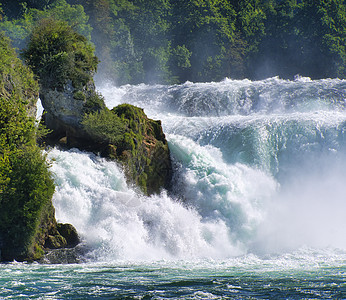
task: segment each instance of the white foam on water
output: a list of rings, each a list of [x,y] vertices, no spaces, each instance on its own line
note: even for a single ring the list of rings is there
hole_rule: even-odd
[[[230,231],[225,221],[216,218],[210,219],[205,219],[193,208],[168,196],[164,193],[150,197],[144,196],[127,186],[122,172],[117,164],[96,157],[92,154],[80,152],[76,150],[64,151],[54,149],[49,152],[49,158],[56,160],[51,168],[56,177],[57,189],[53,199],[56,210],[56,216],[59,221],[68,222],[74,224],[87,245],[95,250],[93,254],[96,259],[146,259],[199,258],[204,257],[223,258],[241,254],[243,250],[237,242],[231,239]]]

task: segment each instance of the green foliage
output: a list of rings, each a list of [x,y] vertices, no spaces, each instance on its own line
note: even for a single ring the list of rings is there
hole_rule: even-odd
[[[10,0],[3,0],[2,2],[3,8],[6,13],[9,17],[14,18],[18,17],[21,13],[25,12],[28,8],[43,9],[47,8],[48,7],[56,2],[56,0],[18,0],[14,1]]]
[[[248,77],[259,78],[276,75],[290,77],[298,73],[316,78],[325,77],[336,77],[345,78],[346,52],[346,6],[344,0],[246,0],[242,1],[228,0],[155,0],[151,1],[131,0],[48,0],[44,1],[29,1],[23,6],[23,1],[14,1],[3,6],[4,16],[0,24],[0,30],[4,30],[13,39],[15,47],[24,48],[25,40],[41,18],[53,18],[65,21],[79,33],[93,40],[96,46],[96,52],[101,61],[98,78],[111,80],[117,84],[158,83],[174,83],[186,81],[198,81],[219,80],[225,77],[240,78]],[[13,14],[15,9],[21,13]],[[56,60],[65,58],[58,56]]]
[[[302,33],[302,56],[306,61],[303,66],[307,69],[313,70],[314,77],[319,77],[328,76],[333,77],[338,76],[343,77],[346,75],[345,71],[346,57],[346,6],[345,1],[335,0],[321,1],[313,1],[309,0],[303,2],[300,6],[300,10],[297,16],[296,22],[300,25]],[[312,54],[314,57],[312,60]]]
[[[22,53],[24,58],[28,65],[32,68],[34,72],[40,79],[41,84],[45,87],[61,89],[70,79],[73,85],[76,89],[80,89],[90,81],[92,81],[92,77],[97,68],[98,60],[94,54],[94,50],[91,44],[87,42],[86,38],[80,35],[64,22],[51,19],[43,19],[39,24],[32,32],[27,48]]]
[[[261,40],[259,47],[259,51],[252,56],[250,60],[250,64],[253,69],[249,76],[254,76],[261,77],[273,75],[279,75],[283,77],[290,77],[298,73],[305,76],[309,76],[313,78],[334,77],[346,78],[344,71],[346,52],[346,7],[344,1],[337,0],[317,1],[306,0],[304,1],[287,0],[283,1],[272,1],[264,8],[266,15],[265,28],[266,34]],[[266,70],[262,73],[256,74],[255,70]]]
[[[98,141],[107,143],[116,144],[123,140],[123,135],[125,132],[125,127],[118,116],[106,108],[102,109],[102,110],[91,113],[85,114],[84,118],[82,122],[84,128],[88,134]]]
[[[172,2],[172,29],[174,37],[174,48],[173,55],[177,54],[177,50],[181,51],[185,48],[185,53],[190,55],[189,61],[192,67],[183,69],[178,65],[180,60],[172,59],[172,68],[178,76],[179,81],[190,80],[194,81],[215,80],[219,80],[227,76],[231,76],[233,56],[229,49],[233,46],[234,50],[236,29],[235,27],[236,17],[236,13],[232,6],[226,0],[218,1],[207,1],[203,0],[195,1],[185,1],[181,0]]]
[[[26,259],[33,255],[34,250],[33,246],[40,221],[41,213],[45,206],[51,199],[55,188],[54,183],[48,170],[46,160],[37,147],[23,147],[19,150],[5,151],[0,162],[0,170],[2,182],[2,186],[0,196],[0,235],[4,244],[2,248],[2,257],[6,259]],[[5,178],[6,184],[3,184]]]
[[[9,40],[0,32],[0,95],[1,99],[0,106],[1,110],[0,117],[0,128],[1,142],[9,146],[17,147],[19,144],[33,142],[34,123],[34,119],[27,116],[27,110],[35,105],[38,97],[38,86],[31,71],[21,63],[21,61],[17,58],[14,50],[10,45]]]
[[[57,0],[49,6],[49,9],[39,10],[41,9],[29,9],[25,15],[31,15],[36,22],[43,19],[52,18],[56,20],[60,20],[66,22],[70,26],[78,33],[86,37],[90,42],[92,28],[88,23],[89,17],[85,13],[84,9],[82,5],[71,5],[66,2],[66,0]]]
[[[175,61],[175,65],[180,68],[185,69],[187,69],[191,67],[190,56],[191,58],[192,53],[187,49],[185,45],[182,46],[178,45],[174,50],[173,48],[173,53]]]
[[[122,122],[126,124],[128,128],[132,131],[138,132],[142,134],[145,134],[146,128],[142,125],[144,125],[147,118],[142,108],[137,107],[129,104],[121,104],[112,109],[112,112],[119,117],[122,121]]]
[[[84,109],[84,113],[96,112],[102,110],[106,108],[103,96],[94,91],[89,91],[86,97],[84,92],[79,91],[73,95],[75,96],[77,93],[77,97],[80,97],[79,100],[84,100],[84,96],[85,98]],[[74,98],[76,99],[78,100],[78,98]]]
[[[9,7],[6,4],[5,9],[6,13],[4,18],[0,24],[0,31],[4,31],[11,39],[14,47],[21,49],[25,48],[26,41],[32,31],[42,19],[47,19],[47,18],[64,21],[70,25],[76,31],[80,34],[85,36],[89,41],[91,38],[91,27],[88,23],[88,17],[85,13],[82,5],[71,5],[66,2],[66,0],[55,0],[53,1],[48,0],[44,1],[37,1],[37,3],[33,3],[33,1],[25,1],[28,3],[24,7],[22,3],[21,7],[18,2],[17,11],[22,13],[19,15],[12,13],[16,6]]]
[[[126,104],[122,104],[111,110],[104,108],[98,111],[85,114],[82,124],[89,135],[100,142],[117,145],[119,155],[123,150],[130,150],[134,157],[137,149],[136,145],[142,142],[147,130],[146,124],[148,119],[141,108]]]
[[[84,101],[86,100],[86,96],[85,95],[81,90],[77,90],[75,93],[74,91],[73,98],[77,100]]]
[[[122,104],[111,110],[105,108],[99,111],[86,114],[82,122],[85,130],[96,143],[105,144],[109,147],[107,155],[112,158],[115,158],[124,163],[125,170],[134,183],[141,188],[144,193],[158,192],[161,187],[165,186],[164,177],[155,173],[161,167],[160,163],[156,162],[152,158],[150,152],[147,147],[152,147],[154,152],[158,149],[164,149],[166,154],[165,159],[169,159],[168,145],[164,141],[164,136],[159,122],[148,119],[143,110],[143,109],[127,104]]]
[[[160,188],[167,187],[171,177],[171,164],[169,151],[167,142],[163,133],[160,121],[155,121],[147,118],[143,109],[127,104],[122,104],[110,110],[104,108],[97,112],[92,112],[85,115],[82,124],[86,132],[89,136],[95,149],[103,155],[116,160],[122,163],[130,183],[138,186],[146,194],[156,193],[160,192]]]
[[[34,116],[30,116],[28,113],[36,103],[38,95],[38,84],[34,81],[32,72],[26,67],[22,65],[20,60],[16,56],[14,51],[9,45],[9,41],[1,33],[0,38],[0,244],[2,259],[24,259],[33,257],[40,254],[37,247],[35,249],[35,238],[40,220],[41,213],[47,203],[51,200],[54,190],[54,185],[45,157],[36,145],[36,129]]]

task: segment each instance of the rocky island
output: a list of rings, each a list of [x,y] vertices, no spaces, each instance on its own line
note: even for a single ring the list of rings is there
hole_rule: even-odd
[[[93,80],[93,76],[96,71],[98,60],[94,54],[92,47],[85,38],[74,31],[66,24],[60,21],[44,20],[33,32],[28,46],[23,55],[29,65],[40,79],[40,96],[44,110],[44,122],[47,128],[53,131],[45,139],[48,144],[59,145],[70,148],[75,147],[80,149],[94,152],[108,158],[117,160],[124,168],[129,182],[138,185],[145,194],[159,193],[161,189],[169,187],[171,172],[171,163],[168,145],[161,127],[161,122],[149,119],[142,109],[128,104],[123,104],[110,110],[105,105],[103,97],[96,92]],[[41,62],[44,57],[45,63]]]

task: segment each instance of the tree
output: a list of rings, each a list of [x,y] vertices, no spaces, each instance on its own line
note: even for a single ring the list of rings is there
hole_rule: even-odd
[[[23,57],[28,65],[30,66],[36,75],[40,78],[40,82],[43,87],[56,88],[61,89],[66,83],[70,79],[74,88],[79,89],[86,85],[92,78],[97,69],[98,60],[94,53],[93,45],[89,43],[86,38],[75,31],[65,22],[52,19],[43,19],[31,33],[30,40],[27,47],[22,53]]]
[[[325,1],[319,0],[318,1],[306,0],[300,5],[300,9],[297,15],[297,23],[300,30],[299,35],[301,43],[303,68],[310,71],[311,77],[319,78],[328,77],[345,76],[346,54],[346,6],[344,1],[340,0],[329,0]]]
[[[345,38],[346,18],[344,1],[340,0],[317,1],[307,0],[303,1],[289,0],[283,1],[271,1],[264,5],[264,10],[266,15],[265,28],[265,35],[259,44],[259,52],[249,57],[250,61],[249,68],[251,77],[261,78],[276,75],[292,78],[296,73],[314,78],[336,77],[345,78],[345,48],[346,42]]]
[[[66,0],[57,0],[51,1],[47,0],[45,1],[31,1],[28,5],[26,4],[19,10],[21,13],[11,18],[9,11],[4,8],[5,16],[0,25],[0,31],[4,31],[7,36],[11,38],[14,47],[20,49],[24,48],[29,35],[39,22],[43,19],[50,18],[67,22],[74,30],[83,35],[89,40],[91,39],[91,33],[92,29],[90,25],[88,25],[88,17],[85,13],[82,5],[71,5],[66,2]],[[34,5],[35,2],[38,5]],[[38,3],[42,3],[39,6]]]
[[[226,1],[210,1],[205,0],[193,1],[178,0],[172,4],[172,16],[173,48],[176,52],[178,49],[185,48],[191,53],[189,60],[191,68],[180,69],[182,68],[174,65],[171,67],[177,69],[179,80],[195,80],[199,81],[210,80],[219,80],[227,76],[231,76],[233,72],[233,63],[235,56],[242,51],[238,49],[239,44],[235,26],[236,17],[236,13],[232,6]],[[176,58],[174,62],[179,62]]]

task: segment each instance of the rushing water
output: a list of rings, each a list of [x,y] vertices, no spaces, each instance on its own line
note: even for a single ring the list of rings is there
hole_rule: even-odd
[[[0,266],[0,298],[83,299],[87,298],[120,299],[279,299],[346,299],[346,293],[346,101],[346,81],[335,79],[312,81],[307,78],[298,78],[294,81],[272,78],[254,82],[248,80],[236,81],[227,79],[218,83],[188,83],[171,86],[151,86],[145,85],[116,87],[105,85],[99,88],[110,108],[125,102],[142,107],[150,118],[161,120],[170,148],[175,170],[173,192],[147,197],[126,184],[124,174],[117,164],[77,150],[63,151],[52,149],[48,156],[54,160],[52,168],[56,178],[57,190],[53,200],[58,221],[73,223],[81,235],[85,249],[81,264],[63,265],[13,263]]]

